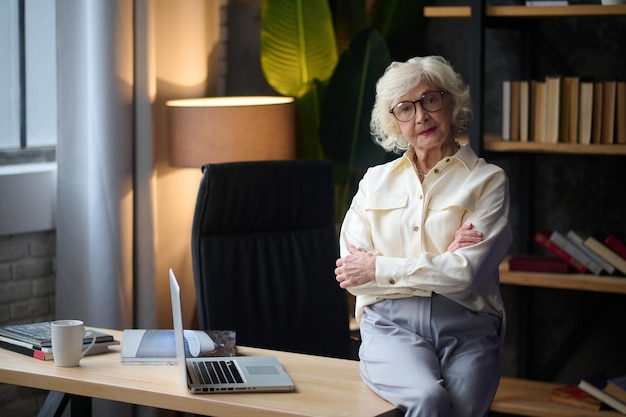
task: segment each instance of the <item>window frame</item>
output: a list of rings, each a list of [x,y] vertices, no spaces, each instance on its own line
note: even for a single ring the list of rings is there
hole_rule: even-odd
[[[8,99],[17,107],[17,112],[10,112],[8,117],[13,117],[17,114],[19,118],[17,136],[14,128],[10,128],[7,132],[10,136],[0,148],[0,166],[16,164],[51,162],[56,161],[57,130],[56,125],[57,112],[56,71],[56,26],[54,9],[55,5],[54,0],[48,0],[47,4],[37,0],[13,0],[17,6],[17,69],[13,74],[18,73],[17,97]],[[47,70],[42,70],[42,59],[54,60]],[[12,52],[6,61],[16,58]],[[9,82],[12,69],[8,66]],[[15,41],[8,39],[9,45]],[[7,46],[7,51],[11,51],[11,47]],[[9,90],[6,94],[12,94]]]

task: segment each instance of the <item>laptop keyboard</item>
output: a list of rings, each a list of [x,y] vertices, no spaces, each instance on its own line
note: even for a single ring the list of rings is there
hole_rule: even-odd
[[[239,383],[243,383],[243,379],[240,374],[235,364],[232,360],[221,360],[217,361],[195,361],[191,363],[196,373],[203,384],[216,384]]]

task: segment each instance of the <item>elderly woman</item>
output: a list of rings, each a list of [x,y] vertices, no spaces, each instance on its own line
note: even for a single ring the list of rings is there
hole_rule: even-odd
[[[471,117],[469,88],[443,57],[429,56],[391,64],[377,83],[375,104],[372,112],[371,129],[377,143],[389,152],[402,153],[395,161],[370,168],[364,176],[343,222],[340,235],[341,258],[336,261],[336,280],[356,297],[356,318],[360,325],[362,341],[359,352],[361,377],[372,390],[404,411],[407,416],[486,416],[500,379],[499,354],[501,345],[504,309],[499,289],[498,268],[512,241],[508,220],[509,204],[508,181],[503,170],[478,157],[468,145],[461,146],[455,137]]]

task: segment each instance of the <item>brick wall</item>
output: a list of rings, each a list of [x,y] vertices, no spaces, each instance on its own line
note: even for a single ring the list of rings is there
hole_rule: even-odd
[[[12,324],[52,320],[54,316],[56,235],[54,231],[18,235],[0,236],[0,326]],[[25,417],[36,416],[48,392],[27,388],[0,384],[0,416]]]

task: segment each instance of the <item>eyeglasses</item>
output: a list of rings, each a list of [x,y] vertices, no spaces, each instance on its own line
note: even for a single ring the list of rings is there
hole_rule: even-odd
[[[389,111],[399,122],[407,122],[413,119],[416,113],[416,104],[419,103],[424,111],[431,112],[435,112],[441,109],[443,105],[443,97],[446,92],[444,91],[430,91],[425,94],[419,99],[415,101],[404,101],[397,104]]]

